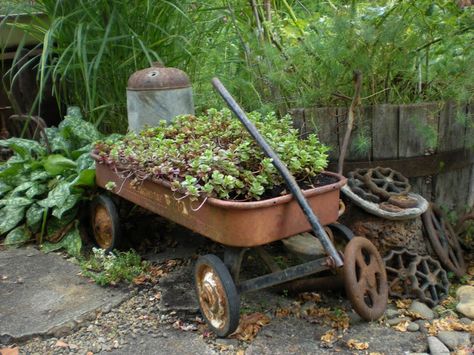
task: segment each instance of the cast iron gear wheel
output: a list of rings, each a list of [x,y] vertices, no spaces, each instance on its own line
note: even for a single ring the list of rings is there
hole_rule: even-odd
[[[402,249],[391,250],[389,254],[383,258],[387,275],[390,296],[400,298],[408,298],[413,295],[411,282],[409,279],[409,269],[410,265],[416,258],[418,255],[404,248]]]
[[[367,169],[357,169],[348,173],[348,185],[354,193],[363,199],[367,201],[375,203],[379,203],[380,199],[378,195],[373,194],[365,184],[363,177],[367,172]]]
[[[413,295],[421,301],[432,307],[436,306],[444,297],[448,295],[449,287],[449,283],[446,271],[441,267],[440,263],[429,256],[417,256],[415,260],[410,264],[409,271],[409,278],[411,284]]]
[[[344,264],[343,271],[345,288],[347,296],[356,312],[364,319],[370,321],[378,319],[385,311],[388,299],[388,290],[387,277],[383,261],[377,249],[368,239],[361,237],[354,237],[347,245],[344,251]]]
[[[430,204],[430,206],[426,212],[422,216],[423,224],[425,229],[426,235],[430,242],[430,244],[438,257],[441,263],[445,266],[448,271],[452,271],[456,276],[461,277],[466,273],[466,266],[464,260],[463,252],[457,236],[452,227],[443,214],[440,208],[433,204]]]
[[[366,174],[363,177],[365,183],[371,192],[379,196],[384,200],[388,200],[393,195],[401,195],[406,194],[410,191],[411,187],[407,178],[401,174],[401,173],[390,168],[377,167],[368,170]]]

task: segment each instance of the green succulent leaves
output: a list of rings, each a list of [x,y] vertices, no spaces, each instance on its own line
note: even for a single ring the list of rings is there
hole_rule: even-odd
[[[223,199],[259,200],[275,187],[283,184],[283,180],[274,167],[271,160],[266,156],[237,119],[232,116],[229,110],[209,109],[206,115],[198,116],[186,115],[176,117],[172,124],[144,130],[140,134],[130,133],[121,140],[99,142],[94,146],[102,161],[117,168],[132,172],[137,183],[146,178],[162,179],[170,182],[173,190],[188,196],[193,200],[206,197],[215,197]],[[321,144],[315,135],[310,135],[305,139],[300,139],[298,131],[292,127],[291,117],[278,118],[272,113],[265,115],[253,111],[248,116],[255,124],[261,133],[286,164],[298,180],[310,180],[327,166],[327,147]]]

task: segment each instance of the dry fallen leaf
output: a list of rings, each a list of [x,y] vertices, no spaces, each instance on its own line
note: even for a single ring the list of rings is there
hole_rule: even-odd
[[[413,311],[403,310],[401,313],[404,315],[416,320],[417,319],[426,319],[425,317],[418,313]]]
[[[460,322],[457,318],[451,317],[442,318],[433,320],[432,324],[426,323],[428,324],[427,328],[429,335],[437,335],[438,331],[465,331],[474,334],[474,322],[469,325]]]
[[[321,302],[321,296],[319,293],[311,292],[304,292],[299,295],[300,300],[306,302],[310,301],[317,302]]]
[[[376,352],[370,352],[369,355],[384,355],[384,353]]]
[[[0,354],[3,355],[18,355],[19,353],[19,348],[17,347],[13,347],[15,348],[1,348],[0,350]]]
[[[350,349],[361,350],[365,350],[369,348],[369,344],[366,342],[359,342],[354,339],[349,339],[347,342],[347,344]]]
[[[330,345],[336,340],[335,331],[336,330],[332,329],[328,331],[323,335],[322,335],[320,339],[323,344],[321,345],[325,346]]]
[[[245,355],[245,350],[241,349],[239,349],[236,353],[236,355]]]
[[[412,300],[411,299],[407,299],[401,300],[403,299],[399,299],[395,301],[396,306],[400,309],[408,309],[410,306],[412,302]]]
[[[265,315],[261,313],[258,312],[250,314],[246,314],[241,317],[239,325],[237,329],[230,337],[236,338],[243,341],[249,341],[253,340],[258,333],[262,327],[270,323],[270,319]]]
[[[288,317],[292,313],[291,309],[287,308],[277,308],[276,312],[275,313],[276,317],[280,317],[280,318],[284,317]]]
[[[65,348],[69,347],[69,344],[65,343],[64,341],[58,340],[55,345],[55,347]]]
[[[397,330],[401,332],[406,332],[409,324],[409,321],[404,321],[397,324],[398,325],[393,326],[393,329]]]

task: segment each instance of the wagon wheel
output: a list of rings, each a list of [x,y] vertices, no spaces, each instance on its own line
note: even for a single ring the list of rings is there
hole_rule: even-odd
[[[408,179],[399,172],[389,168],[377,167],[378,168],[369,169],[363,177],[366,186],[375,194],[386,200],[388,200],[393,195],[407,194],[411,188]]]
[[[384,266],[383,261],[375,246],[367,239],[361,237],[354,237],[348,244],[344,252],[344,282],[347,295],[355,311],[365,320],[377,320],[385,311],[388,299],[388,289],[386,272]]]
[[[410,264],[409,271],[409,278],[411,282],[413,294],[423,302],[432,307],[436,306],[444,296],[448,295],[449,287],[449,283],[446,271],[441,267],[440,263],[429,256],[419,256]]]
[[[384,259],[385,267],[387,275],[390,296],[400,298],[404,298],[412,296],[412,287],[411,282],[409,279],[409,269],[410,263],[416,259],[417,254],[411,252],[404,248],[397,250],[392,250]]]
[[[96,245],[108,252],[118,248],[121,245],[122,239],[119,216],[116,206],[110,197],[103,195],[99,195],[92,201],[91,208],[91,220],[92,232]]]
[[[354,193],[363,199],[367,201],[375,203],[379,203],[380,199],[378,195],[373,194],[365,184],[363,177],[367,171],[367,169],[356,169],[356,170],[348,173],[348,185]]]
[[[452,227],[443,215],[440,209],[432,204],[422,216],[422,218],[426,234],[436,254],[441,262],[448,270],[453,272],[456,276],[461,277],[465,274],[466,268],[461,247],[456,234]]]
[[[235,331],[239,323],[240,298],[233,280],[225,264],[215,255],[210,254],[200,257],[197,261],[194,274],[196,291],[201,312],[211,330],[219,337],[224,337]]]

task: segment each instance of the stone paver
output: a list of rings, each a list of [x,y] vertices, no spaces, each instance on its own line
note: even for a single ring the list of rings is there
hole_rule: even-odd
[[[83,321],[94,319],[98,310],[110,308],[116,306],[130,295],[126,290],[110,288],[103,288],[91,283],[86,279],[78,275],[80,268],[56,254],[45,254],[33,248],[24,248],[14,250],[0,251],[0,341],[4,343],[16,340],[22,340],[37,335],[54,334],[58,336],[69,331]]]

